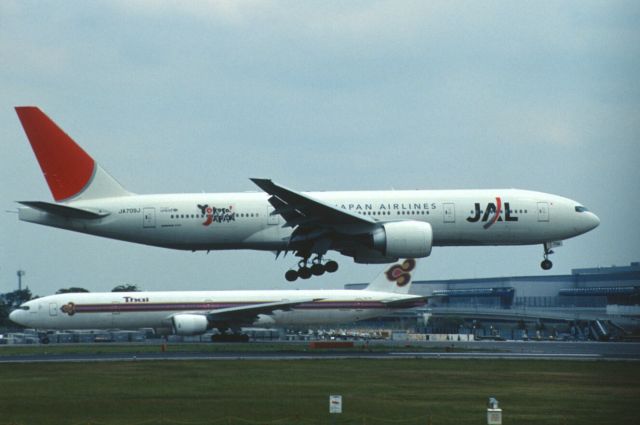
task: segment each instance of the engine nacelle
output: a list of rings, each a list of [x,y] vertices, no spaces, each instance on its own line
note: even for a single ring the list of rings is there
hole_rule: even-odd
[[[184,336],[199,335],[205,333],[208,328],[208,321],[206,317],[202,315],[190,314],[178,314],[172,317],[174,332],[178,335]]]
[[[394,258],[419,258],[429,256],[431,252],[433,239],[432,226],[428,223],[417,221],[399,221],[397,222],[384,223],[381,228],[377,229],[372,235],[373,248],[381,252],[385,257]]]
[[[272,315],[263,314],[259,314],[257,319],[253,323],[254,326],[269,327],[276,325],[276,321]]]

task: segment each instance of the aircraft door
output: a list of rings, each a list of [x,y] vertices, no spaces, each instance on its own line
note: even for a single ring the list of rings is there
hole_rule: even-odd
[[[57,304],[58,303],[49,303],[49,312],[50,316],[57,316],[58,311]]]
[[[549,207],[547,202],[540,202],[537,204],[538,216],[538,221],[541,222],[548,222],[549,220]]]
[[[453,203],[443,203],[443,211],[444,223],[455,223],[455,204]]]
[[[154,228],[156,227],[156,223],[155,208],[144,208],[143,211],[143,228]]]
[[[110,326],[115,327],[122,325],[122,323],[120,323],[121,318],[120,313],[121,313],[120,308],[120,303],[117,301],[112,301],[112,305],[110,319],[109,317],[105,318],[110,322]]]

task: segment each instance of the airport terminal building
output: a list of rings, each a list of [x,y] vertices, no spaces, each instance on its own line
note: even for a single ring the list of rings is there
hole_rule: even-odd
[[[373,325],[389,325],[409,327],[423,332],[460,333],[472,332],[479,337],[502,337],[510,339],[545,338],[600,339],[631,337],[640,331],[640,262],[634,262],[627,266],[619,266],[575,269],[568,275],[520,276],[474,279],[414,281],[411,293],[429,297],[428,306],[423,310],[414,314],[414,323],[408,314],[383,318]],[[363,288],[365,284],[350,284],[345,286],[350,289]]]

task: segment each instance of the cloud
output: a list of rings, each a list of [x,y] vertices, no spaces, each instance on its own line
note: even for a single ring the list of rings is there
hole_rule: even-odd
[[[257,16],[261,16],[266,10],[277,7],[272,1],[224,0],[169,0],[165,1],[151,0],[129,1],[119,0],[112,3],[119,9],[125,13],[160,18],[182,16],[211,23],[238,26],[247,25]]]

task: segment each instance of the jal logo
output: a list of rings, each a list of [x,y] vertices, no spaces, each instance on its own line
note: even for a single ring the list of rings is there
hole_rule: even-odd
[[[504,202],[504,208],[505,213],[504,215],[504,220],[501,215],[502,211],[502,201],[500,197],[496,197],[496,203],[491,202],[487,204],[483,211],[480,203],[474,203],[475,212],[465,219],[470,223],[481,222],[485,223],[483,226],[484,230],[489,228],[498,221],[514,222],[518,221],[518,217],[511,214],[511,210],[508,202]]]
[[[404,286],[410,282],[411,278],[410,272],[415,268],[416,262],[414,259],[407,259],[401,264],[396,264],[390,267],[386,272],[386,276],[389,281],[395,281],[398,287]]]
[[[197,206],[200,210],[202,215],[205,215],[205,222],[202,223],[203,226],[208,226],[214,222],[221,223],[235,221],[235,216],[237,215],[233,211],[233,206],[225,207],[221,207],[223,208],[213,206],[211,207],[207,204],[202,205],[198,204]]]

